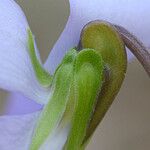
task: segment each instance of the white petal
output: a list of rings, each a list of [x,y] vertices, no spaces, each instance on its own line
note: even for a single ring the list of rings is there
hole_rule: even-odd
[[[39,112],[35,112],[37,113],[27,114],[29,115],[11,116],[1,116],[0,119],[0,149],[3,150],[27,150],[29,149],[29,145],[31,141],[31,138],[36,121],[39,114]]]
[[[27,31],[28,25],[25,17],[22,11],[18,5],[12,0],[1,0],[0,5],[0,87],[4,89],[6,89],[12,91],[20,92],[32,99],[36,100],[41,103],[44,103],[44,100],[48,98],[48,91],[47,91],[39,85],[35,76],[31,63],[28,53],[27,42]]]
[[[53,134],[54,135],[49,136],[42,146],[41,146],[39,150],[51,150],[49,149],[54,150],[62,150],[67,140],[68,135],[70,130],[70,126],[68,123],[64,128],[60,129],[56,129]]]
[[[40,112],[36,112],[29,114],[25,115],[11,116],[0,116],[0,149],[3,150],[29,150],[30,145],[32,138],[32,137],[39,115]],[[54,134],[47,138],[47,139],[43,145],[41,146],[39,150],[50,150],[48,149],[57,150],[61,150],[66,142],[70,127],[68,125],[62,129],[56,129],[54,132]]]
[[[75,46],[77,46],[78,43],[81,30],[85,24],[86,24],[90,21],[97,20],[97,19],[104,20],[117,24],[122,25],[141,39],[145,44],[150,46],[149,38],[150,32],[150,18],[149,20],[150,12],[150,1],[144,0],[104,0],[93,0],[89,1],[85,0],[70,0],[70,8],[71,13],[69,19],[65,28],[59,39],[52,50],[52,51],[45,65],[48,70],[52,73],[53,73],[57,65],[59,64],[63,57],[66,51]],[[131,58],[130,54],[128,54],[130,57]]]

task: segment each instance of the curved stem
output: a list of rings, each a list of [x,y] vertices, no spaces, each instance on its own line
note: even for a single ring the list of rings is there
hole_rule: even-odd
[[[114,25],[114,26],[119,32],[125,44],[137,58],[139,61],[143,66],[145,70],[149,76],[150,78],[150,53],[148,52],[148,48],[145,47],[143,43],[139,40],[132,34],[123,27],[122,26]]]

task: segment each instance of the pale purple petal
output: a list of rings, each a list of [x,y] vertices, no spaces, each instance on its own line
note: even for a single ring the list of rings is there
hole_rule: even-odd
[[[91,21],[99,19],[108,21],[112,23],[121,25],[128,29],[130,31],[143,41],[147,46],[150,45],[149,34],[150,36],[150,18],[149,20],[150,12],[150,1],[144,0],[104,0],[93,0],[89,1],[85,0],[70,0],[70,16],[66,26],[64,30],[59,39],[53,48],[51,53],[45,64],[46,68],[52,73],[53,73],[56,67],[61,61],[65,53],[71,48],[78,45],[80,33],[84,25]],[[128,54],[129,58],[132,58],[131,54]]]
[[[28,150],[29,148],[29,144],[30,144],[33,131],[34,128],[36,123],[39,112],[34,113],[25,115],[15,116],[0,116],[0,149],[3,150]]]
[[[19,93],[11,93],[8,98],[7,101],[6,107],[5,108],[5,112],[3,112],[7,115],[22,114],[34,113],[33,112],[41,110],[43,107],[43,106],[38,104],[30,99],[29,99],[21,94]]]
[[[18,5],[12,0],[1,0],[0,3],[0,88],[6,89],[6,90],[18,92],[22,93],[30,98],[43,104],[45,99],[49,99],[48,98],[49,91],[45,90],[45,88],[41,87],[38,82],[35,76],[31,62],[28,54],[27,41],[27,31],[28,25],[25,17],[22,11]]]

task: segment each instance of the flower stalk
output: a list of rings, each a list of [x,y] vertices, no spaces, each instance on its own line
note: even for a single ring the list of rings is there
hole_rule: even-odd
[[[150,54],[148,50],[140,40],[123,27],[118,25],[114,25],[114,26],[118,31],[121,36],[121,37],[125,44],[131,51],[136,57],[142,65],[150,78]]]

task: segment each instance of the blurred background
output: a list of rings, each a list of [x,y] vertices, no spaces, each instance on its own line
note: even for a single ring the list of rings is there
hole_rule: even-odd
[[[143,69],[136,59],[128,65],[128,69],[125,80],[120,92],[102,122],[97,129],[89,145],[88,146],[87,150],[150,150],[150,81],[148,77]],[[36,37],[37,44],[41,54],[43,62],[47,57],[51,49],[58,38],[64,27],[66,23],[67,19],[69,15],[69,4],[68,0],[17,0],[23,9],[28,19],[31,28],[33,32]],[[4,110],[6,103],[9,103],[5,100],[7,93],[1,90],[0,93],[0,113],[2,114]]]

